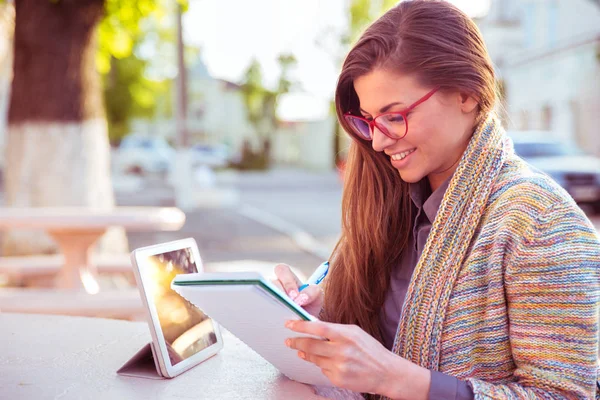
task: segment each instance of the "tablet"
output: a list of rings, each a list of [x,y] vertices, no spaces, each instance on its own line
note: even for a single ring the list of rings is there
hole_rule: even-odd
[[[195,240],[190,238],[137,249],[130,253],[135,277],[147,315],[155,353],[155,357],[162,376],[171,378],[176,376],[214,355],[222,348],[223,344],[219,326],[196,307],[171,289],[171,281],[178,274],[193,274],[203,271],[202,262]]]
[[[309,336],[291,331],[283,326],[287,320],[317,320],[294,302],[277,287],[257,272],[216,272],[212,273],[177,275],[171,285],[173,289],[201,309],[208,315],[250,347],[289,378],[304,383],[323,386],[333,385],[317,366],[298,357],[297,351],[284,346],[285,339],[292,337]]]

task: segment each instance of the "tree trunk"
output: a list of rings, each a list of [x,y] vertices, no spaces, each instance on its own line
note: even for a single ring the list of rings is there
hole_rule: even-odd
[[[9,207],[40,207],[81,206],[105,209],[114,207],[115,202],[110,175],[110,152],[99,77],[95,69],[96,27],[104,12],[103,0],[16,0],[15,5],[15,23],[13,79],[8,117],[5,172],[6,192],[5,205]],[[49,237],[41,232],[12,232],[3,237],[3,255],[16,255],[55,252],[55,245]],[[100,246],[105,252],[126,252],[127,244],[123,230],[113,230],[105,235]]]

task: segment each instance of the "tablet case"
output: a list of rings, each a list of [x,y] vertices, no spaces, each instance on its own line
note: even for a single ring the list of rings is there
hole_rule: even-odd
[[[166,377],[162,376],[158,363],[157,357],[154,349],[154,345],[151,341],[143,347],[118,370],[117,374],[125,376],[140,377],[150,379],[166,379]]]
[[[143,347],[118,370],[117,374],[124,376],[140,377],[150,379],[168,379],[168,377],[163,376],[161,373],[157,355],[158,353],[155,349],[155,344],[152,341]],[[147,247],[158,247],[162,245],[167,245],[172,243],[183,242],[181,243],[189,242],[188,245],[196,249],[196,252],[198,252],[195,240],[191,238],[189,238]],[[134,267],[138,264],[135,260],[134,252],[132,252],[132,262]],[[199,268],[202,268],[202,263],[199,257]],[[145,249],[144,247],[140,249],[136,249],[137,251]]]

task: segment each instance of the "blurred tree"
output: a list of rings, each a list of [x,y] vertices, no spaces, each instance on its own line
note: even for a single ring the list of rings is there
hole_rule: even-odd
[[[103,77],[104,83],[104,101],[107,117],[109,141],[113,145],[118,145],[125,135],[131,132],[130,123],[133,118],[150,119],[157,116],[164,118],[171,118],[174,112],[172,91],[174,86],[173,80],[168,78],[156,79],[148,78],[146,72],[149,67],[149,60],[133,55],[122,59],[113,59],[110,72]]]
[[[136,39],[140,33],[140,21],[152,13],[165,12],[161,0],[17,0],[15,5],[14,62],[6,144],[6,207],[23,207],[81,206],[106,209],[114,207],[115,201],[111,183],[109,146],[101,80],[98,72],[109,73],[112,58],[120,60],[130,57]],[[3,251],[4,255],[29,254],[54,251],[54,244],[45,235],[23,232],[12,232],[3,237]],[[125,252],[127,245],[123,230],[113,230],[102,239],[101,247],[106,251]],[[137,93],[138,98],[143,98],[144,94]]]
[[[290,79],[290,71],[297,63],[295,56],[289,53],[284,53],[279,55],[277,60],[280,67],[280,73],[276,89],[271,91],[264,86],[261,66],[256,59],[252,60],[245,72],[242,84],[242,93],[247,111],[249,120],[252,124],[263,145],[261,156],[264,162],[258,163],[262,168],[267,164],[269,157],[269,153],[271,137],[277,127],[279,120],[277,113],[277,105],[281,95],[288,93],[294,88],[295,82]]]
[[[346,34],[342,38],[342,43],[347,47],[356,41],[366,27],[398,3],[398,0],[351,0],[349,11],[349,29]]]
[[[245,72],[242,87],[242,91],[249,119],[259,136],[266,138],[274,131],[278,123],[277,106],[277,102],[282,94],[289,93],[296,83],[291,81],[289,75],[291,69],[297,64],[297,60],[293,54],[285,53],[278,56],[278,63],[280,67],[280,73],[276,90],[270,90],[264,87],[261,66],[257,60],[253,59]]]
[[[125,58],[119,59],[113,59],[110,72],[104,76],[104,102],[107,116],[109,139],[111,143],[116,145],[130,131],[129,124],[132,117],[143,117],[150,118],[154,116],[159,106],[157,99],[163,99],[170,100],[171,80],[165,79],[160,81],[148,79],[144,73],[148,65],[148,61],[133,54]],[[171,115],[171,103],[167,102],[165,111],[167,115]]]
[[[279,77],[277,93],[280,95],[287,93],[294,87],[296,83],[290,80],[289,73],[290,75],[290,70],[294,68],[297,64],[297,60],[293,54],[289,53],[279,54],[278,63],[280,67],[280,77]]]
[[[271,95],[266,97],[265,111],[270,123],[270,132],[273,133],[277,127],[280,120],[278,113],[278,105],[282,95],[289,93],[298,83],[290,79],[290,72],[297,64],[297,60],[293,54],[289,53],[284,53],[279,55],[277,59],[280,69],[280,73],[278,81],[277,88]]]
[[[134,117],[149,118],[160,112],[162,117],[171,117],[173,112],[171,89],[176,57],[176,31],[173,18],[167,18],[168,14],[173,15],[175,10],[170,0],[149,0],[142,6],[143,14],[130,18],[134,13],[126,9],[132,4],[112,2],[106,4],[108,17],[104,18],[99,27],[99,47],[96,59],[96,65],[103,78],[104,98],[110,143],[117,144],[129,131],[129,122]],[[198,53],[198,49],[186,48],[186,52]],[[128,38],[119,33],[124,28]]]
[[[242,86],[242,92],[249,120],[252,124],[256,132],[259,136],[263,134],[264,116],[263,111],[263,107],[268,91],[263,84],[262,70],[259,62],[255,59],[253,59],[245,71]]]

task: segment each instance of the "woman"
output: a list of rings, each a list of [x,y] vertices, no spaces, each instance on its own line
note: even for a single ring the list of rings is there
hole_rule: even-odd
[[[330,271],[323,290],[313,285],[298,294],[298,281],[286,265],[276,266],[277,281],[296,302],[325,322],[287,322],[291,330],[330,339],[290,339],[285,342],[303,358],[319,366],[337,387],[399,399],[509,399],[594,398],[596,394],[600,291],[600,243],[593,226],[567,193],[549,178],[518,158],[493,112],[497,100],[494,70],[478,28],[466,15],[447,2],[416,0],[402,2],[370,26],[345,59],[336,92],[337,113],[341,124],[353,139],[347,164],[343,203],[342,236],[332,255]]]

